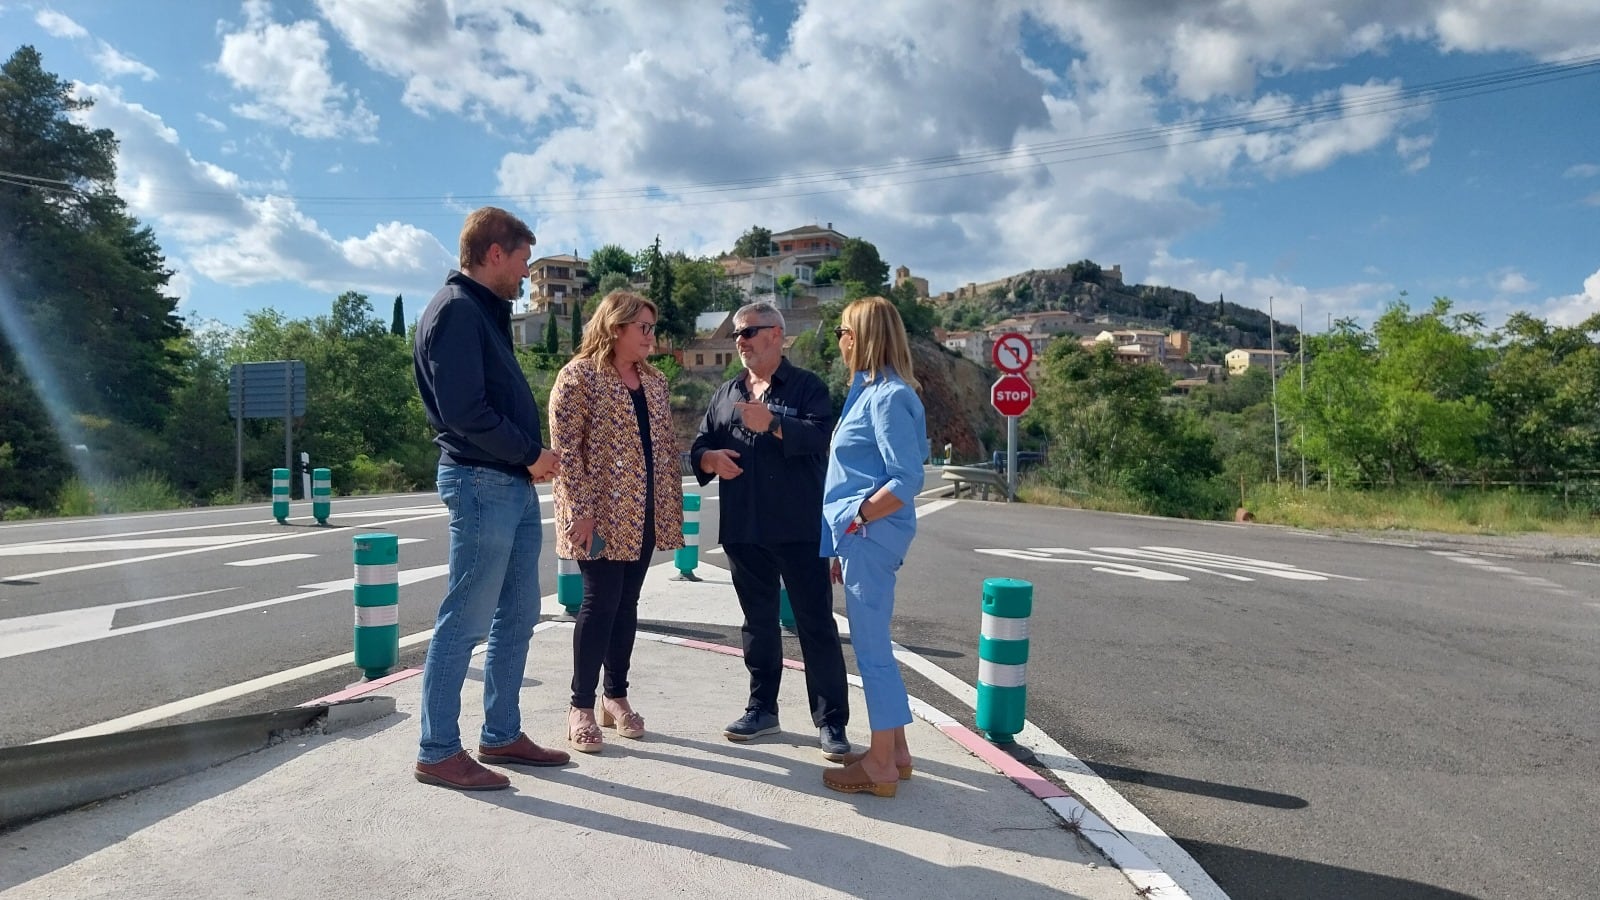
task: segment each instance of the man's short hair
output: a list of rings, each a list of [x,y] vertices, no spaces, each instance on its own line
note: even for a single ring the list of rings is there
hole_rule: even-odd
[[[735,311],[733,319],[735,323],[743,322],[750,325],[749,318],[755,318],[761,319],[757,324],[776,324],[780,330],[786,330],[784,317],[780,309],[771,301],[762,300],[746,304]]]
[[[487,206],[476,210],[469,215],[460,234],[459,247],[459,266],[463,271],[483,262],[491,246],[497,244],[508,254],[515,251],[525,244],[531,247],[537,242],[530,228],[518,217],[500,208]]]

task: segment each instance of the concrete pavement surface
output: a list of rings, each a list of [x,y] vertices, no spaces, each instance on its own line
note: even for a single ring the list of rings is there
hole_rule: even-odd
[[[608,728],[606,750],[555,769],[501,768],[513,779],[510,790],[466,794],[413,780],[421,681],[414,669],[353,690],[395,698],[396,714],[345,730],[291,735],[272,747],[205,772],[0,834],[0,895],[6,898],[111,897],[482,897],[508,893],[570,897],[699,897],[704,896],[985,898],[1187,896],[1159,871],[1111,865],[1101,847],[1118,847],[1121,837],[1059,790],[924,702],[908,732],[917,771],[893,799],[832,793],[820,781],[825,766],[807,713],[801,673],[783,679],[782,733],[742,744],[726,741],[721,729],[743,709],[747,677],[736,650],[669,636],[640,634],[629,695],[648,723],[643,740],[623,740]],[[571,624],[547,620],[535,636],[522,701],[525,730],[536,742],[563,748],[571,655]],[[641,617],[656,603],[700,604],[724,617],[737,607],[725,578],[668,587],[663,566],[652,572]],[[481,670],[475,668],[463,691],[463,734],[472,748],[481,720]],[[853,686],[851,737],[858,745],[867,736],[865,701]]]

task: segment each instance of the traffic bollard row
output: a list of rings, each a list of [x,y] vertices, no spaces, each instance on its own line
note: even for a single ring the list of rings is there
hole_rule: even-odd
[[[979,666],[977,688],[976,725],[992,743],[1009,745],[1024,726],[1026,714],[1026,669],[1033,586],[1030,582],[1008,578],[988,578],[983,583],[983,610],[979,648]]]
[[[368,533],[354,536],[354,661],[368,679],[375,679],[387,674],[399,661],[399,634],[398,535],[386,533]]]
[[[272,504],[273,516],[279,524],[287,524],[290,507],[290,480],[291,474],[289,468],[274,468],[272,482]]]

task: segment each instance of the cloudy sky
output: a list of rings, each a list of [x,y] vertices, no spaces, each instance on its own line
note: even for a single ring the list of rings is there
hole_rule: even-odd
[[[413,317],[452,264],[463,213],[490,202],[525,216],[545,252],[588,252],[604,242],[718,254],[754,223],[777,231],[817,222],[874,242],[890,265],[906,265],[941,290],[1086,258],[1122,266],[1127,279],[1263,307],[1321,331],[1328,316],[1370,317],[1404,291],[1418,305],[1442,295],[1495,321],[1518,308],[1568,323],[1600,309],[1600,3],[1589,0],[904,0],[728,0],[522,0],[153,0],[138,2],[0,0],[6,54],[27,43],[95,105],[84,119],[119,136],[119,192],[161,238],[187,316],[231,323],[268,306],[294,317],[322,314],[339,291],[363,290],[382,315],[399,292]]]

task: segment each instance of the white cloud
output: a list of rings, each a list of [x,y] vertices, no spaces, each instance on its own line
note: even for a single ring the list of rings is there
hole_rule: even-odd
[[[68,16],[48,9],[38,11],[35,15],[35,23],[48,34],[54,37],[66,39],[81,39],[89,36],[88,31]]]
[[[1589,206],[1600,207],[1600,192],[1596,192],[1585,197],[1582,201],[1585,205]]]
[[[196,119],[202,124],[213,131],[220,133],[228,131],[226,124],[214,118],[203,113],[196,113]]]
[[[152,81],[158,77],[154,69],[125,55],[104,41],[99,41],[98,46],[92,57],[98,68],[109,78],[115,78],[131,75],[146,81]]]
[[[1600,269],[1585,279],[1580,293],[1550,299],[1545,302],[1543,317],[1553,325],[1575,325],[1587,318],[1600,312]]]
[[[1507,269],[1493,277],[1494,290],[1501,294],[1522,294],[1532,292],[1538,286],[1522,273],[1515,270]]]
[[[337,237],[300,210],[293,199],[268,193],[259,196],[245,193],[254,189],[234,172],[195,158],[181,146],[179,134],[144,106],[125,100],[117,88],[100,85],[76,85],[77,94],[95,99],[93,107],[79,114],[92,127],[110,128],[118,135],[118,192],[136,216],[158,225],[170,254],[187,261],[186,277],[199,276],[225,285],[240,286],[268,283],[293,283],[330,293],[353,289],[387,293],[400,292],[420,278],[434,279],[452,263],[452,257],[432,234],[415,226],[393,221],[376,225],[364,234]]]
[[[269,5],[255,0],[244,4],[248,22],[239,30],[224,34],[217,68],[238,89],[254,97],[252,101],[233,106],[234,111],[243,117],[287,128],[299,136],[316,139],[351,138],[364,141],[374,140],[379,118],[367,108],[361,97],[333,79],[329,66],[329,46],[316,22],[305,19],[286,26],[271,21]]]
[[[1565,178],[1590,178],[1600,175],[1600,165],[1584,163],[1586,164],[1577,164],[1570,167],[1563,173]]]
[[[149,82],[158,76],[154,69],[125,55],[104,40],[93,39],[95,46],[89,55],[93,62],[108,79],[132,75]],[[76,40],[92,39],[88,30],[69,17],[53,10],[45,9],[35,13],[35,21],[38,26],[53,37]]]

